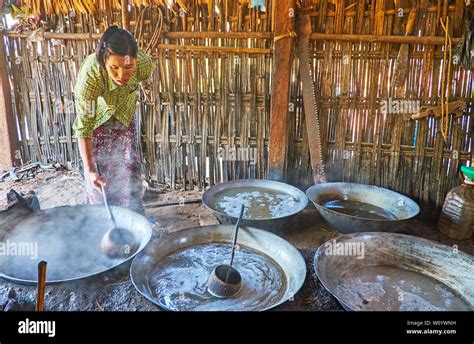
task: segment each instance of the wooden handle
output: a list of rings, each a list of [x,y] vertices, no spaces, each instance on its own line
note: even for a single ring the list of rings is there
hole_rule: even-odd
[[[41,261],[38,265],[38,281],[37,296],[36,311],[40,312],[45,310],[44,309],[44,297],[46,281],[46,268],[47,264],[45,261]]]
[[[242,204],[241,207],[240,215],[239,216],[235,226],[233,242],[231,254],[230,266],[232,267],[233,262],[234,258],[236,244],[237,242],[238,232],[241,220],[242,220],[245,208],[244,204]],[[228,276],[227,274],[226,278],[226,282],[227,282]]]
[[[429,116],[433,116],[437,118],[441,117],[442,108],[446,105],[437,105],[439,106],[430,107],[425,109],[419,113],[411,116],[411,119],[415,120],[424,118]],[[448,115],[454,113],[456,117],[460,117],[463,113],[467,106],[466,102],[462,100],[453,101],[448,103],[448,108],[447,113]]]

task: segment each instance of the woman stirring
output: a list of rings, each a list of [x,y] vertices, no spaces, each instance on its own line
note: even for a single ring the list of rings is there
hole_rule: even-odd
[[[104,33],[95,52],[87,57],[81,66],[74,92],[76,109],[76,118],[74,124],[75,135],[78,140],[80,153],[84,166],[85,185],[87,204],[99,204],[103,202],[100,186],[107,184],[107,196],[110,204],[130,209],[144,215],[142,199],[141,166],[138,149],[138,140],[134,116],[136,109],[138,83],[149,78],[154,68],[152,58],[138,49],[137,42],[129,31],[111,25]],[[97,164],[100,168],[100,175],[96,168]]]

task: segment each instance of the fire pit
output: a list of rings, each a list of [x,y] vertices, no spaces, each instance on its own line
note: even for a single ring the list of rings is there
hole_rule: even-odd
[[[306,265],[299,251],[286,241],[275,234],[254,228],[242,227],[239,232],[239,249],[235,254],[234,266],[240,272],[242,279],[242,288],[235,296],[223,299],[213,296],[208,290],[208,278],[215,267],[228,261],[234,230],[233,226],[223,226],[217,225],[186,229],[171,234],[151,243],[134,260],[131,267],[132,282],[141,294],[162,308],[174,311],[263,311],[279,305],[295,295],[303,284],[306,274]]]

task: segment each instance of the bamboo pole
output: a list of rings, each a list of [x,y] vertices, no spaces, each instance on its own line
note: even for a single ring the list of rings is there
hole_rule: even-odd
[[[227,47],[205,46],[182,45],[164,44],[158,44],[158,49],[180,50],[187,51],[199,51],[216,52],[225,53],[248,54],[272,54],[270,49],[253,48]]]
[[[205,38],[235,39],[272,39],[273,35],[269,32],[221,32],[217,31],[199,32],[189,32],[177,31],[175,32],[171,32],[163,33],[163,38],[168,39],[182,39]],[[99,40],[104,33],[64,33],[44,32],[43,35],[44,39],[53,39],[76,40]],[[4,33],[7,37],[15,37],[26,38],[30,36],[28,33],[19,33],[9,30],[5,30]],[[146,32],[143,37],[147,37]]]
[[[312,7],[307,9],[299,9],[297,13],[302,15],[306,14],[312,17],[319,17],[321,12],[312,10]],[[349,17],[359,16],[361,13],[355,10],[347,11],[346,7],[344,16]],[[394,9],[389,9],[384,11],[385,15],[397,15],[399,10],[398,7]],[[437,12],[437,6],[430,6],[426,8],[425,12],[429,13],[432,12]],[[324,13],[324,17],[336,17],[336,11],[329,11]],[[414,10],[410,8],[402,8],[405,15],[410,13]],[[449,11],[455,10],[455,5],[448,6]],[[368,16],[369,11],[365,11],[361,14]],[[364,2],[367,0],[359,0]],[[355,4],[351,5],[354,6]],[[463,0],[458,0],[461,1]]]
[[[362,35],[340,34],[311,33],[311,40],[334,41],[359,42],[380,43],[412,44],[439,45],[444,45],[444,37],[432,36],[411,36],[389,35]],[[456,44],[461,38],[452,38],[453,44]]]
[[[129,2],[128,0],[121,0],[121,5],[122,23],[122,28],[127,29],[125,30],[130,30],[130,21],[129,14],[128,10]]]
[[[171,39],[180,39],[203,38],[210,38],[233,39],[272,39],[273,37],[272,33],[268,32],[222,32],[218,31],[196,32],[189,32],[179,31],[177,32],[168,32],[163,34],[164,38]]]
[[[332,41],[358,42],[381,43],[410,44],[444,45],[444,37],[436,36],[422,36],[380,35],[367,35],[339,34],[311,33],[311,40]],[[246,33],[202,32],[170,32],[162,35],[167,39],[181,39],[204,38],[241,39],[243,40],[255,38],[268,39],[274,38],[271,34],[266,32],[262,33]],[[103,33],[58,33],[46,32],[42,35],[44,39],[77,40],[99,40]],[[7,30],[3,34],[8,37],[13,37],[26,38],[30,35],[26,33],[18,33]],[[453,45],[459,42],[460,38],[452,38]],[[147,38],[147,33],[143,35]]]

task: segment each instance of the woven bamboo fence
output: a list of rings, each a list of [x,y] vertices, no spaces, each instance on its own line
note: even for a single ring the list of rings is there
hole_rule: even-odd
[[[358,182],[377,185],[395,190],[411,196],[423,205],[442,205],[446,193],[459,182],[458,174],[459,166],[472,159],[474,81],[472,73],[452,63],[449,86],[451,100],[465,100],[468,108],[459,119],[451,116],[447,141],[443,139],[439,120],[432,117],[417,121],[411,120],[405,121],[402,113],[383,113],[384,105],[401,101],[418,103],[421,107],[440,105],[443,73],[448,74],[442,63],[444,47],[440,45],[412,44],[406,64],[407,73],[405,81],[398,87],[394,86],[395,65],[401,44],[340,41],[323,41],[314,41],[312,48],[314,73],[318,100],[321,110],[322,140],[325,147],[328,179],[334,181]],[[313,21],[313,32],[319,33],[359,35],[369,34],[388,35],[403,35],[407,17],[415,9],[392,1],[321,1],[304,2]],[[422,36],[443,36],[440,20],[444,13],[449,16],[453,37],[461,36],[464,1],[456,1],[448,7],[441,1],[419,1],[420,6],[424,6],[415,23],[415,30]],[[301,88],[293,84],[293,101],[296,105],[292,125],[292,134],[295,141],[289,175],[294,178],[291,182],[306,186],[311,184],[308,148],[304,126],[304,115],[301,111]],[[294,79],[298,79],[297,64],[295,60]]]
[[[268,134],[271,58],[270,13],[248,8],[248,4],[231,1],[223,1],[209,10],[208,4],[196,4],[187,8],[187,14],[176,7],[160,6],[168,32],[198,33],[190,38],[161,39],[161,45],[149,52],[155,57],[157,66],[150,82],[149,97],[141,95],[142,101],[138,107],[145,178],[151,182],[169,183],[173,187],[179,184],[183,188],[203,187],[225,180],[240,178],[264,178],[266,141]],[[78,39],[53,39],[46,34],[45,39],[37,43],[26,43],[28,34],[20,35],[9,34],[6,40],[7,53],[10,63],[11,82],[14,86],[14,99],[21,136],[23,160],[51,160],[78,165],[79,161],[77,146],[70,128],[74,120],[73,102],[73,89],[78,69],[86,56],[94,51],[98,35],[87,34],[101,32],[111,24],[121,24],[120,11],[109,10],[90,15],[77,12],[73,18],[60,15],[45,16],[44,20],[55,30],[59,28],[66,33],[87,33]],[[234,147],[258,149],[257,161],[244,161],[218,160],[218,147],[223,147],[225,153]],[[142,28],[146,40],[151,38],[157,26],[158,16],[156,8],[146,11]],[[143,8],[132,7],[130,15],[131,32],[137,31],[137,19]],[[205,32],[223,32],[215,38],[209,37]],[[61,38],[66,35],[54,35]]]
[[[325,162],[329,180],[368,183],[390,188],[411,196],[423,204],[442,204],[446,192],[458,183],[457,171],[460,165],[472,159],[472,99],[473,95],[472,74],[452,63],[449,78],[444,63],[444,46],[427,42],[407,45],[406,76],[398,86],[394,85],[395,66],[402,43],[358,41],[343,37],[358,35],[404,35],[407,18],[415,10],[410,1],[352,0],[298,1],[298,11],[311,15],[314,33],[336,35],[316,37],[311,48],[317,100],[320,108]],[[267,170],[273,45],[273,1],[265,1],[266,11],[249,7],[248,1],[226,0],[176,2],[173,6],[158,5],[163,14],[163,34],[151,52],[158,65],[137,107],[145,179],[151,183],[168,183],[172,188],[201,189],[222,181],[245,178],[264,178]],[[45,34],[36,42],[27,41],[30,34],[7,33],[4,40],[9,64],[9,72],[24,161],[57,161],[79,166],[79,155],[71,128],[74,118],[72,91],[80,64],[93,50],[102,31],[111,24],[121,24],[121,10],[116,1],[115,9],[97,6],[95,13],[42,14],[43,25],[56,34]],[[294,59],[291,82],[290,135],[287,182],[304,187],[312,184],[298,64],[298,60]],[[443,75],[449,81],[449,100],[464,100],[468,107],[459,118],[450,117],[447,140],[443,139],[439,119],[431,117],[418,121],[404,120],[404,116],[382,110],[384,102],[413,101],[423,107],[441,105]],[[462,20],[466,7],[463,1],[419,1],[414,2],[424,14],[417,17],[414,26],[417,37],[444,37],[439,18],[450,17],[452,38],[461,36]],[[157,8],[147,10],[140,24],[138,18],[144,7],[137,7],[135,3],[129,10],[131,32],[143,29],[145,41],[149,41],[160,23]],[[255,158],[241,161],[221,156],[234,148],[241,148]]]

